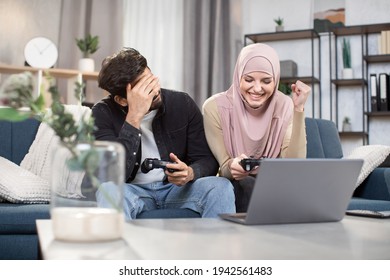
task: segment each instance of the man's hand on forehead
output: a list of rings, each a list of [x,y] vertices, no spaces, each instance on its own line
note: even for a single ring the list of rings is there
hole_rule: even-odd
[[[156,93],[153,95],[157,95],[160,89],[159,81],[158,77],[153,75],[149,68],[146,68],[143,73],[139,76],[133,84],[134,84],[134,86],[130,86],[135,89],[136,88],[145,93],[150,94],[153,92]]]

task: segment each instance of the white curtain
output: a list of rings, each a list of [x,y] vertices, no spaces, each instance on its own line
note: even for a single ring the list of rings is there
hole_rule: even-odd
[[[217,0],[125,0],[123,36],[124,40],[124,46],[135,48],[145,56],[153,73],[158,76],[162,87],[183,91],[191,95],[200,108],[208,96],[227,89],[231,79],[231,50],[230,46],[236,44],[230,40],[230,1]]]
[[[125,0],[123,37],[124,47],[131,47],[136,49],[148,60],[148,65],[154,74],[159,77],[161,86],[167,88],[183,91],[183,75],[182,71],[183,67],[183,0]]]

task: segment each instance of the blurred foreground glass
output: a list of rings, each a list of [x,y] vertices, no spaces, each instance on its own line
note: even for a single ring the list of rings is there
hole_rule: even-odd
[[[52,163],[53,173],[51,177],[52,194],[51,205],[51,215],[54,237],[59,240],[68,241],[103,241],[121,238],[124,224],[123,205],[123,199],[125,152],[121,144],[113,142],[96,141],[92,144],[77,144],[75,151],[77,155],[72,154],[70,150],[63,146],[56,150]]]

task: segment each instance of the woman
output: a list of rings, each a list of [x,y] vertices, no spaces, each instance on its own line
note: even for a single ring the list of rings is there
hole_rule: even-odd
[[[306,158],[306,142],[304,106],[310,92],[310,87],[299,81],[291,85],[292,91],[292,98],[278,91],[280,76],[280,62],[276,51],[268,45],[262,44],[253,44],[243,48],[239,55],[235,68],[233,78],[233,83],[227,91],[213,95],[203,105],[204,122],[207,141],[220,166],[220,175],[232,180],[235,190],[237,212],[246,212],[249,200],[253,187],[257,170],[245,171],[240,164],[242,158],[253,158],[258,159],[263,157],[272,158]]]

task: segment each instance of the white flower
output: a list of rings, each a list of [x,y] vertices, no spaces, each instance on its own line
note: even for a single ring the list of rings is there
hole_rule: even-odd
[[[14,74],[8,77],[0,87],[0,105],[10,106],[14,108],[20,108],[29,105],[29,101],[33,99],[32,95],[34,86],[34,80],[32,74],[29,72],[25,72],[18,74]]]

